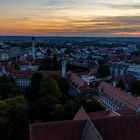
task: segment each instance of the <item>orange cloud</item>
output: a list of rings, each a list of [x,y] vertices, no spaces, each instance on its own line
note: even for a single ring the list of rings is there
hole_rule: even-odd
[[[42,16],[34,18],[28,17],[21,18],[17,17],[16,19],[13,19],[13,23],[11,20],[3,20],[0,24],[0,34],[15,35],[47,35],[45,36],[52,35],[56,35],[79,36],[128,36],[140,36],[140,26],[139,24],[140,20],[140,16],[122,16],[112,17],[104,16],[88,17],[90,16],[84,17],[78,17],[80,16],[70,17],[64,16],[57,18],[59,17],[47,17]]]
[[[140,36],[140,32],[119,32],[115,33],[112,34],[116,35],[129,36]]]

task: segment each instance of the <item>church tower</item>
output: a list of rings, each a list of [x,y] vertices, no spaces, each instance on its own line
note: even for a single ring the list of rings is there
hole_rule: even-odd
[[[61,62],[62,68],[62,77],[66,77],[66,64],[67,64],[66,60],[62,60],[62,64]]]
[[[35,37],[32,37],[32,54],[34,58],[36,54],[35,41]]]

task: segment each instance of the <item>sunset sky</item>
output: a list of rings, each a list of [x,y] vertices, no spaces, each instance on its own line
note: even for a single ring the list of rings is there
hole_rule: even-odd
[[[0,0],[0,35],[33,35],[54,36],[140,36],[140,0]]]

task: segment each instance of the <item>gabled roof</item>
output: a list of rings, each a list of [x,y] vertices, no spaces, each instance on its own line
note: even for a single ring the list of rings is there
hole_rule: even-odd
[[[73,120],[88,120],[100,118],[112,117],[117,116],[121,116],[121,114],[118,113],[118,112],[110,110],[106,111],[102,111],[92,112],[87,113],[84,109],[82,106],[76,114]],[[124,110],[119,110],[119,113],[120,111],[123,115],[123,113],[126,115],[131,115],[129,114],[133,115],[136,115],[136,113],[132,113],[132,111],[131,110],[127,110],[123,111]]]
[[[114,116],[106,117],[98,118],[100,117],[92,118],[92,120],[88,119],[87,115],[88,115],[82,107],[78,112],[75,118],[75,120],[69,121],[52,122],[48,123],[44,123],[32,124],[30,127],[30,140],[102,140],[103,137],[103,140],[140,140],[140,117],[134,114],[121,116]],[[102,112],[97,112],[100,113]],[[80,117],[78,116],[81,115]]]
[[[121,115],[136,115],[137,114],[134,110],[128,109],[120,109],[122,110],[117,110],[115,111]]]
[[[30,140],[80,140],[86,123],[86,121],[77,121],[71,120],[73,121],[63,121],[57,122],[45,123],[35,124],[31,125],[30,130]]]
[[[15,71],[13,74],[16,80],[17,79],[31,79],[32,75],[32,72],[30,71]]]
[[[71,72],[68,72],[67,75],[68,80],[72,83],[74,83],[74,85],[76,85],[79,89],[81,92],[88,88],[89,88],[88,84],[82,79],[77,75]]]
[[[73,120],[87,120],[84,130],[82,134],[81,140],[94,140],[92,139],[99,140],[103,140],[101,136],[95,127],[93,123],[90,119],[88,115],[84,109],[85,108],[81,107],[75,116]]]
[[[14,75],[15,79],[31,79],[33,72],[31,71],[17,71],[17,70],[12,73]],[[45,76],[51,75],[55,75],[60,76],[60,74],[61,76],[60,71],[37,71],[41,73]]]
[[[140,107],[140,99],[133,96],[113,86],[105,82],[101,82],[98,88],[103,91],[106,95],[112,98],[112,101],[113,99],[115,103],[116,101],[121,103],[125,105],[129,108],[135,111]]]
[[[82,106],[76,114],[73,120],[89,120],[89,116],[88,115],[84,109]]]
[[[68,81],[69,79],[72,83],[73,82],[80,87],[85,85],[86,84],[85,81],[75,74],[71,72],[68,72],[67,74],[68,78]]]
[[[132,116],[121,116],[105,118],[98,119],[94,119],[93,122],[95,126],[103,138],[105,140],[140,140],[140,120],[139,116],[134,115]]]
[[[4,66],[8,64],[10,61],[8,60],[3,60],[5,61],[0,61],[0,66]]]
[[[80,140],[103,140],[102,136],[101,136],[95,127],[92,121],[91,120],[87,120],[84,130],[82,136]]]
[[[109,111],[111,110],[107,111],[101,111],[88,113],[88,115],[90,118],[91,119],[104,118],[118,116],[120,116],[120,114],[114,111]]]

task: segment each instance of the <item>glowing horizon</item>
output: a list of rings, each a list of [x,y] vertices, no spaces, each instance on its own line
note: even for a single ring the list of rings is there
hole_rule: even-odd
[[[0,35],[34,35],[57,36],[140,36],[140,4],[139,0],[124,0],[122,3],[122,0],[113,1],[111,0],[105,1],[107,0],[98,0],[98,2],[91,0],[82,1],[80,0],[23,0],[25,1],[17,0],[6,0],[0,3]]]

